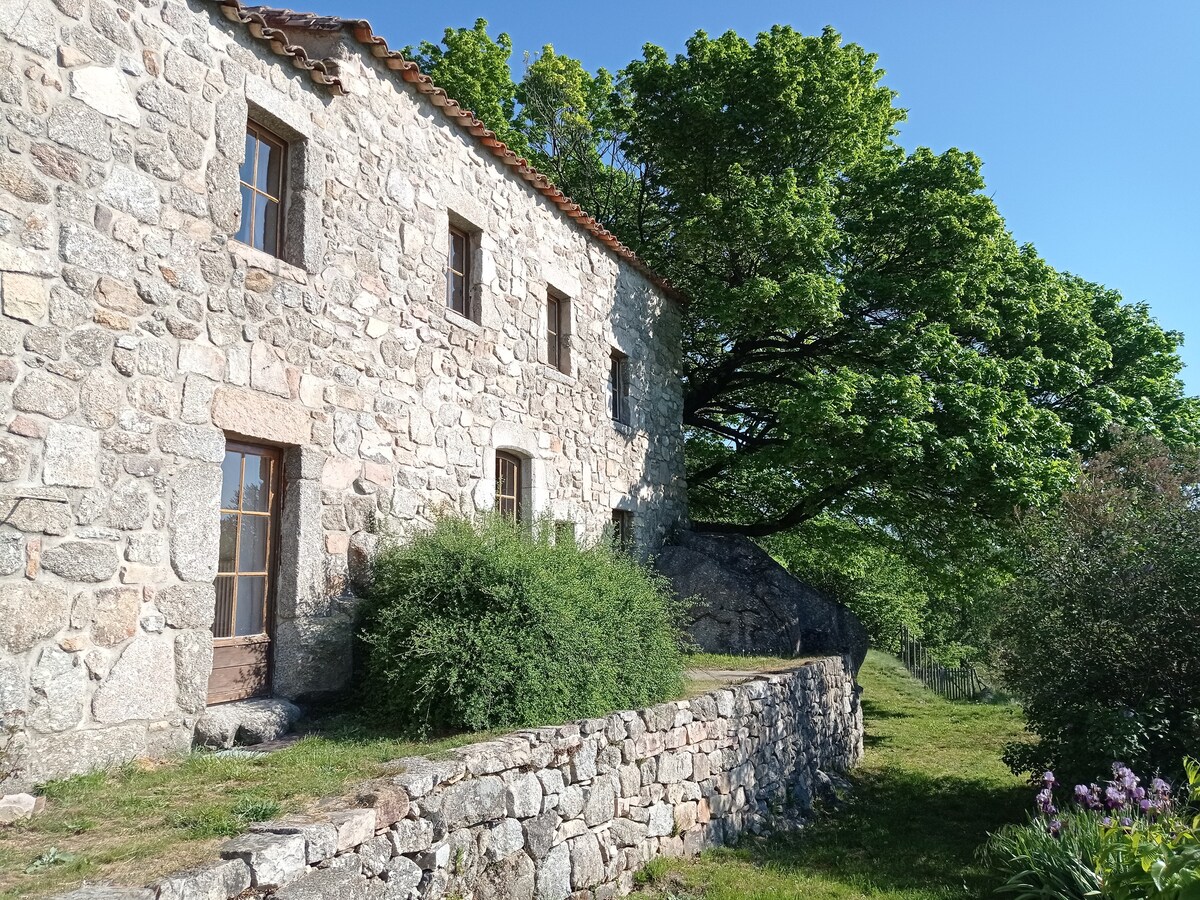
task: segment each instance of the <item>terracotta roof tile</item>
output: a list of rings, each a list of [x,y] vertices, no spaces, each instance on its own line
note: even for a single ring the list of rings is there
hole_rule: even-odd
[[[274,53],[291,59],[297,67],[309,72],[313,81],[340,95],[345,93],[336,60],[311,57],[303,45],[292,42],[287,31],[349,31],[369,52],[430,100],[455,124],[474,136],[482,146],[527,182],[585,230],[674,299],[683,303],[686,299],[677,288],[655,273],[628,247],[560,190],[545,176],[512,150],[471,111],[464,108],[398,51],[390,49],[385,39],[375,34],[368,20],[304,13],[264,6],[245,6],[238,0],[214,0],[228,20],[244,26],[254,38],[268,45]]]

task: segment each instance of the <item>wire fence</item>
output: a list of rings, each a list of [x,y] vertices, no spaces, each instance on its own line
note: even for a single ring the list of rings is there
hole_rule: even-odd
[[[908,671],[923,682],[926,686],[950,700],[976,700],[988,692],[988,687],[981,679],[976,669],[968,664],[962,664],[955,668],[946,667],[932,657],[926,648],[904,628],[900,638],[900,658]]]

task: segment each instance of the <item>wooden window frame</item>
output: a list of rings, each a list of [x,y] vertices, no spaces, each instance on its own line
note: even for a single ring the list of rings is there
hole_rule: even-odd
[[[613,350],[611,354],[610,377],[610,396],[612,420],[616,423],[627,426],[631,426],[631,419],[629,397],[629,377],[628,373],[629,359],[627,355],[617,350]]]
[[[547,290],[546,314],[547,324],[546,330],[547,364],[563,374],[569,374],[570,366],[569,345],[570,299],[551,288]]]
[[[250,210],[242,209],[243,220],[239,225],[248,225],[248,246],[261,250],[277,258],[282,258],[285,220],[285,203],[288,187],[288,142],[278,135],[249,118],[246,124],[246,133],[279,154],[279,178],[278,197],[258,188],[259,151],[256,143],[251,183],[242,180],[239,167],[239,195],[242,187],[251,190]],[[264,245],[261,249],[254,245],[257,200],[260,196],[277,205],[276,225],[273,242],[264,238]]]
[[[523,522],[524,510],[523,496],[525,473],[525,460],[516,454],[506,451],[497,451],[495,469],[495,502],[494,507],[497,514],[517,524]],[[505,493],[503,477],[507,466],[513,474],[513,490]],[[512,514],[505,511],[505,501],[512,501]]]
[[[446,271],[447,309],[466,318],[474,320],[473,311],[472,257],[474,246],[473,233],[464,228],[451,223],[448,228],[448,255]],[[456,237],[461,239],[463,248],[463,267],[461,271],[454,268],[454,246]],[[462,278],[462,309],[456,308],[453,288],[453,278],[457,274]]]

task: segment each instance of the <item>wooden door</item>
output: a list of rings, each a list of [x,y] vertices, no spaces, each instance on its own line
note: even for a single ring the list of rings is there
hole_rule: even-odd
[[[208,704],[213,704],[261,696],[270,692],[271,639],[279,520],[281,455],[277,449],[229,441],[222,467],[222,485],[219,564],[216,582],[216,607],[213,625],[214,645],[213,669],[208,686]]]

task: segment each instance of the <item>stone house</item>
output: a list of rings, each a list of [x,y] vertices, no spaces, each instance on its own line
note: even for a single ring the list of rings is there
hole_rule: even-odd
[[[196,720],[210,704],[263,695],[300,699],[341,688],[349,675],[354,581],[382,533],[408,534],[444,510],[489,510],[552,523],[558,538],[594,539],[613,527],[641,553],[652,552],[684,519],[678,299],[665,283],[361,22],[242,7],[234,0],[36,0],[0,4],[0,542],[0,710],[11,733],[7,763],[28,780],[189,748]]]

